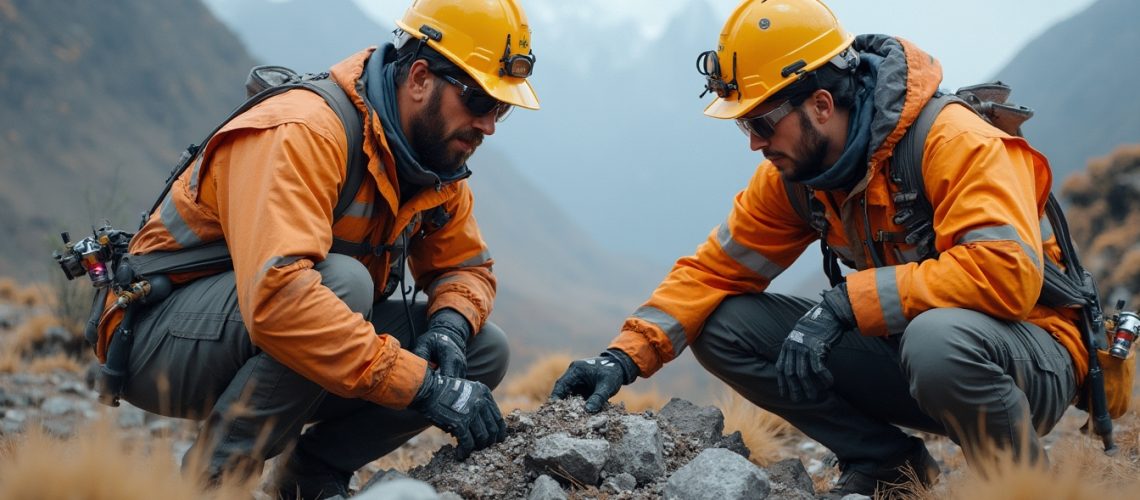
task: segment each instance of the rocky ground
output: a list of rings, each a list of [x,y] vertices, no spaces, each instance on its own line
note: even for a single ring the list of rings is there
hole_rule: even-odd
[[[758,498],[819,499],[836,475],[833,454],[796,431],[763,436],[780,442],[775,459],[752,455],[745,442],[757,443],[738,432],[725,433],[725,417],[718,408],[675,399],[653,410],[630,412],[621,405],[611,405],[595,416],[584,412],[582,399],[572,398],[505,413],[509,431],[507,441],[477,452],[462,462],[455,460],[449,437],[430,430],[396,452],[359,470],[350,485],[358,498],[514,498],[541,499]],[[0,289],[0,462],[6,449],[17,447],[20,436],[35,428],[61,440],[81,440],[94,421],[111,422],[124,441],[169,443],[169,457],[178,461],[195,437],[195,423],[155,416],[127,404],[111,409],[98,402],[94,384],[98,372],[83,344],[59,324],[46,320],[46,310],[36,304],[5,301]],[[1095,471],[1090,484],[1120,483],[1140,469],[1137,465],[1140,444],[1135,413],[1116,422],[1122,453],[1112,459],[1104,458],[1092,441],[1079,433],[1085,414],[1075,410],[1045,439],[1056,462],[1055,475],[1065,478],[1065,470]],[[899,491],[905,498],[966,498],[954,490],[970,480],[958,448],[942,437],[923,436],[945,475],[933,491]],[[264,482],[251,496],[260,500],[274,498]],[[1101,498],[1075,495],[1065,498]],[[1089,482],[1081,475],[1079,485]]]

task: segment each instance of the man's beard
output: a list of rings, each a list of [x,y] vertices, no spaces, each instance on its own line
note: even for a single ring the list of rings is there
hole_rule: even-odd
[[[795,158],[784,155],[794,165],[784,176],[792,182],[801,182],[812,179],[823,173],[827,168],[823,164],[826,155],[831,141],[814,127],[805,111],[800,108],[796,108],[799,119],[802,139],[795,152]]]
[[[441,114],[442,86],[437,86],[433,90],[426,107],[411,120],[411,146],[418,157],[422,166],[442,177],[448,177],[461,168],[474,150],[470,153],[466,151],[454,151],[448,146],[453,139],[459,139],[478,146],[482,142],[483,134],[474,128],[459,130],[446,134],[445,123]]]

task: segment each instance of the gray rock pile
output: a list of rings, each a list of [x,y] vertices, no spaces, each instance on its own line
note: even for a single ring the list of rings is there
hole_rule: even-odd
[[[401,494],[408,486],[408,479],[421,481],[435,489],[440,498],[452,498],[549,500],[572,498],[642,499],[673,498],[759,499],[764,497],[815,499],[811,478],[798,459],[782,462],[766,470],[751,463],[739,432],[723,436],[724,417],[716,407],[699,407],[685,400],[673,399],[659,412],[628,414],[621,405],[610,406],[594,416],[584,412],[582,399],[573,398],[547,403],[532,413],[516,410],[507,415],[508,435],[506,441],[475,453],[462,462],[456,460],[452,446],[444,446],[428,464],[410,470],[407,475],[394,471],[377,473],[358,496],[372,498]]]

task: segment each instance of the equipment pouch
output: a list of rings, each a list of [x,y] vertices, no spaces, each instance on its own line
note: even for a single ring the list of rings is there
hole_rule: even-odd
[[[1111,418],[1116,419],[1124,415],[1129,410],[1133,390],[1133,386],[1136,367],[1136,350],[1132,349],[1124,360],[1110,355],[1108,351],[1103,349],[1097,349],[1097,357],[1103,372],[1108,411]]]

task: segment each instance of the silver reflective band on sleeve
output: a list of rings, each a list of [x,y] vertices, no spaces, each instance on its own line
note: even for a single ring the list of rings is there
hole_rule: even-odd
[[[1001,226],[993,226],[974,230],[967,233],[959,239],[958,244],[971,243],[985,241],[1012,241],[1016,242],[1033,262],[1036,267],[1040,268],[1041,264],[1038,252],[1021,239],[1014,227],[1010,225],[1005,225]]]
[[[900,296],[896,280],[896,266],[889,266],[875,269],[876,286],[881,310],[889,333],[894,334],[902,333],[910,322],[905,316],[902,309]]]
[[[173,201],[173,191],[166,196],[160,211],[160,216],[163,224],[175,241],[185,248],[196,246],[202,243],[201,239],[192,231],[183,219],[177,209]]]
[[[1047,217],[1043,217],[1040,222],[1041,236],[1043,242],[1054,236],[1053,235],[1053,230],[1052,226]]]
[[[684,328],[674,317],[663,311],[655,307],[649,306],[641,306],[630,316],[653,323],[663,330],[666,334],[673,346],[673,352],[675,357],[680,355],[687,345],[687,339]]]
[[[431,283],[428,287],[426,291],[427,295],[430,296],[434,295],[439,286],[452,282],[460,280],[460,275],[456,274],[450,274],[442,277],[438,278]]]
[[[728,227],[728,221],[717,227],[717,242],[728,256],[742,266],[768,279],[772,280],[784,271],[785,269],[770,260],[758,252],[746,247],[733,239]]]
[[[196,192],[198,187],[198,174],[203,161],[203,155],[200,153],[195,161],[194,167],[191,174],[189,188],[191,192]]]
[[[343,216],[363,217],[371,217],[373,210],[373,205],[370,203],[362,203],[354,201],[347,208],[343,214]]]
[[[490,254],[488,250],[484,250],[476,255],[460,263],[457,267],[471,267],[480,265],[485,264],[491,260]]]

